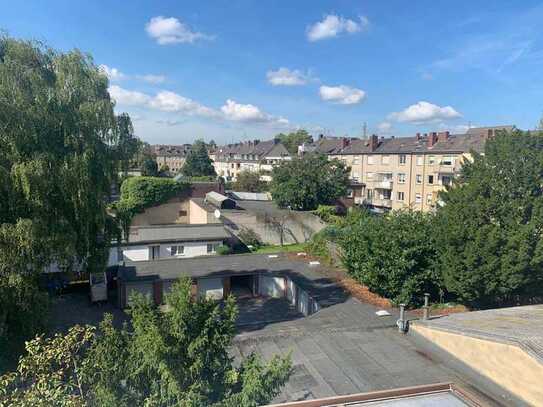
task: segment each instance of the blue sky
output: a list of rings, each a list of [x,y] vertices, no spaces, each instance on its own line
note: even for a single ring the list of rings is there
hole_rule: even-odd
[[[302,127],[316,134],[362,136],[363,123],[367,122],[368,133],[399,136],[434,130],[462,131],[469,125],[513,124],[526,129],[535,127],[543,112],[543,4],[539,1],[324,1],[129,1],[7,1],[1,0],[0,27],[13,36],[43,40],[53,47],[65,50],[77,48],[90,53],[110,76],[110,92],[117,101],[116,110],[130,113],[138,136],[149,142],[179,144],[202,138],[222,143],[246,139],[267,138],[274,134]]]

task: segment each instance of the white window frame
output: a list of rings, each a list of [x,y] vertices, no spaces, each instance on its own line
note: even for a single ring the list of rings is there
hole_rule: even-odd
[[[424,165],[424,156],[422,155],[417,155],[416,158],[416,164],[417,166],[421,166]]]
[[[422,195],[420,193],[416,193],[415,196],[415,203],[419,204],[422,203]]]
[[[185,255],[185,246],[183,245],[174,245],[170,247],[170,255],[176,257]]]
[[[207,254],[215,254],[217,251],[218,246],[219,248],[219,243],[208,243],[206,249]]]
[[[422,174],[416,174],[416,184],[419,185],[423,183],[423,179]]]
[[[435,181],[435,176],[433,174],[429,174],[427,177],[427,184],[430,185],[434,185]],[[432,178],[432,182],[430,182],[430,177]]]
[[[406,155],[404,154],[400,154],[399,157],[399,165],[405,165],[406,163]]]
[[[397,175],[398,183],[401,184],[405,184],[406,180],[406,173],[398,173]]]
[[[397,201],[405,201],[405,193],[402,191],[398,191],[397,194]]]

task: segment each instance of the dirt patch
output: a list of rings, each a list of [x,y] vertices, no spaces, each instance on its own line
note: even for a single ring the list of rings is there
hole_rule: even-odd
[[[389,309],[393,308],[392,303],[387,299],[372,292],[366,287],[347,275],[346,271],[336,266],[325,264],[326,267],[320,270],[320,272],[339,284],[355,298],[365,303],[368,303],[381,308]],[[302,255],[298,256],[297,253],[288,253],[287,256],[290,260],[317,261],[324,262],[320,258],[308,255]]]
[[[458,305],[447,306],[445,305],[437,307],[432,307],[430,310],[430,316],[434,317],[439,316],[445,316],[451,314],[469,312],[471,311],[468,308],[462,305],[456,304]],[[419,308],[410,311],[415,315],[422,317],[423,313],[423,308]]]

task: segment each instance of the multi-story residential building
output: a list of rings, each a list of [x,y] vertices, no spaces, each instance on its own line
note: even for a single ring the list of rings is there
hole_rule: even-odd
[[[154,145],[153,150],[157,164],[159,169],[164,166],[168,166],[170,173],[176,173],[180,171],[184,164],[187,155],[191,148],[191,144],[185,144],[181,145]]]
[[[368,139],[320,139],[312,146],[301,147],[300,151],[316,151],[326,154],[331,158],[342,160],[350,169],[351,188],[348,197],[354,204],[367,206],[381,212],[393,209],[409,208],[425,211],[433,210],[438,202],[438,193],[451,183],[465,161],[472,159],[472,151],[480,153],[484,150],[485,140],[494,136],[496,131],[504,129],[509,130],[512,126],[471,128],[464,134],[452,134],[445,132],[422,134],[418,133],[413,137],[384,138],[373,135]]]
[[[292,157],[284,145],[277,139],[266,141],[255,140],[218,147],[212,156],[214,168],[218,176],[224,177],[228,181],[235,181],[239,173],[246,170],[256,172],[260,172],[262,180],[268,181],[272,180],[270,174],[274,166],[284,160],[290,160]]]

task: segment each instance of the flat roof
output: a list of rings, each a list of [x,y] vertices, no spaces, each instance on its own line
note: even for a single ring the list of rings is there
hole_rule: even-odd
[[[134,281],[152,278],[167,280],[178,279],[182,277],[201,278],[221,277],[234,275],[253,274],[269,274],[289,277],[301,287],[308,291],[313,298],[318,301],[321,306],[327,306],[327,301],[336,301],[338,297],[345,297],[349,295],[333,280],[325,277],[323,272],[325,267],[321,265],[309,265],[309,260],[304,258],[296,259],[289,258],[286,254],[238,254],[236,255],[218,255],[187,258],[170,258],[146,261],[127,262],[124,266],[119,266],[118,278],[124,281]]]
[[[543,363],[543,305],[523,306],[453,314],[424,322],[420,321],[415,322],[429,327],[453,333],[476,337],[478,338],[517,345]]]
[[[216,224],[178,224],[158,225],[131,227],[130,231],[128,244],[139,244],[149,243],[172,242],[195,241],[212,241],[225,240],[230,236],[221,222]]]

